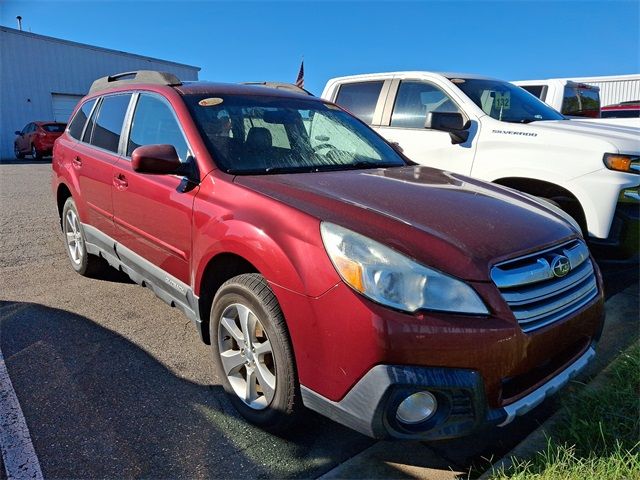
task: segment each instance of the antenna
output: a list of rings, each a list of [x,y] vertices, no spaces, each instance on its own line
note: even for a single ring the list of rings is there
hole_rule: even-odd
[[[16,16],[16,17],[18,24],[19,30],[22,31],[22,17],[20,15]]]

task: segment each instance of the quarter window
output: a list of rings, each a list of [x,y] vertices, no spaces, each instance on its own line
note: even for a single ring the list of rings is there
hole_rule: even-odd
[[[409,128],[424,128],[427,114],[431,112],[442,112],[459,113],[459,110],[453,101],[441,90],[435,86],[424,82],[410,81],[402,81],[399,87],[391,119],[390,126]]]
[[[188,146],[171,108],[163,101],[153,96],[142,94],[139,98],[134,115],[127,147],[127,156],[131,156],[132,152],[138,147],[143,145],[166,144],[173,145],[181,161],[186,162],[190,155]]]
[[[85,124],[96,100],[93,99],[83,104],[81,108],[77,112],[69,126],[69,134],[74,138],[79,140],[83,130]]]
[[[372,123],[375,108],[383,85],[383,81],[373,81],[375,82],[351,83],[342,85],[339,90],[336,100],[337,103],[368,124]]]
[[[117,95],[107,96],[103,98],[97,118],[94,125],[90,143],[95,146],[108,150],[112,152],[117,152],[119,143],[125,114],[131,97],[130,93],[125,95]]]

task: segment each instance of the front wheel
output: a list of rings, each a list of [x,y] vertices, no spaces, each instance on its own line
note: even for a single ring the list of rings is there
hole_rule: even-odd
[[[243,274],[230,279],[221,286],[214,298],[210,319],[210,331],[215,362],[224,388],[238,412],[249,421],[271,431],[281,431],[290,426],[296,413],[300,410],[299,389],[294,358],[284,317],[275,296],[264,278],[258,274]]]
[[[16,159],[23,159],[25,155],[22,153],[21,152],[17,144],[14,144],[14,152]]]

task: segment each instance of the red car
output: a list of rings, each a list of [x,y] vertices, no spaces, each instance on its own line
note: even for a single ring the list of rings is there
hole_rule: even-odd
[[[601,108],[601,118],[636,118],[640,117],[640,101],[636,100],[637,101],[628,101],[606,106]]]
[[[505,425],[561,388],[593,358],[604,316],[601,278],[576,224],[559,209],[513,190],[412,163],[369,127],[334,104],[315,97],[258,86],[181,82],[175,76],[156,72],[136,72],[99,79],[76,109],[69,127],[53,147],[53,188],[70,263],[79,274],[94,275],[108,262],[191,318],[205,343],[210,344],[222,383],[239,412],[250,421],[272,430],[285,429],[303,405],[373,437],[435,439],[466,435],[486,425]],[[99,283],[86,297],[101,295]]]
[[[14,142],[14,152],[17,159],[22,159],[26,155],[31,155],[33,159],[40,159],[52,153],[54,141],[61,136],[67,125],[63,123],[53,122],[38,121],[29,123],[20,131],[14,131],[17,136]]]

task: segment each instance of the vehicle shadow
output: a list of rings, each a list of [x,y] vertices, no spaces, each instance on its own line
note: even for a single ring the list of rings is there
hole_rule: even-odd
[[[0,345],[46,478],[113,478],[136,477],[175,478],[308,478],[318,476],[366,448],[373,441],[316,414],[304,414],[295,428],[283,436],[276,436],[247,424],[233,409],[220,386],[197,384],[180,377],[140,347],[118,333],[104,328],[83,316],[33,303],[0,301]]]

